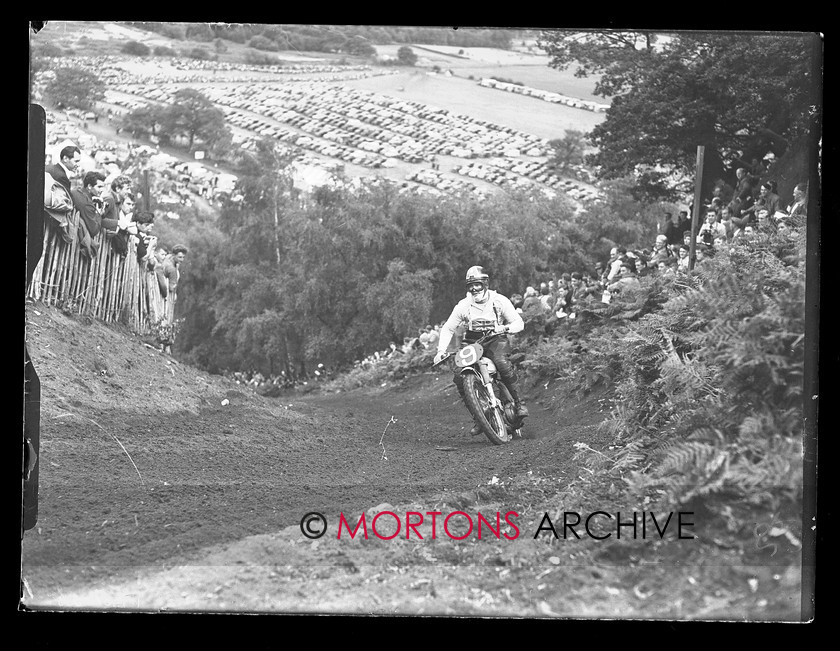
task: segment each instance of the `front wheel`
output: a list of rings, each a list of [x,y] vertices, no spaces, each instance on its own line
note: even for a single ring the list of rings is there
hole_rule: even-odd
[[[489,440],[496,445],[501,445],[510,442],[512,437],[507,429],[502,408],[494,405],[494,401],[479,378],[473,374],[469,373],[464,376],[464,388],[467,407]]]

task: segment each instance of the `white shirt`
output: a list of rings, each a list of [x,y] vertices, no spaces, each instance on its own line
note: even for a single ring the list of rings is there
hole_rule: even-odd
[[[483,303],[475,303],[470,295],[457,303],[441,330],[437,348],[439,354],[446,351],[458,327],[466,326],[469,330],[474,322],[484,320],[508,326],[508,331],[512,334],[520,332],[524,329],[524,322],[521,315],[517,312],[509,298],[488,289],[488,299]]]

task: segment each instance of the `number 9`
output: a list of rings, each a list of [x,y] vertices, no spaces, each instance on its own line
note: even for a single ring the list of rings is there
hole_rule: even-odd
[[[464,366],[469,366],[473,364],[477,361],[477,356],[475,348],[472,345],[467,347],[463,348],[458,352],[459,362]]]

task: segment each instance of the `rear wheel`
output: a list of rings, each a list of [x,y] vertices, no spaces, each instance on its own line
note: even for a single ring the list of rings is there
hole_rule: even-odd
[[[473,374],[469,373],[464,376],[465,401],[469,410],[489,440],[494,444],[498,445],[505,444],[511,441],[512,437],[507,428],[502,408],[494,406],[492,398],[479,378]]]

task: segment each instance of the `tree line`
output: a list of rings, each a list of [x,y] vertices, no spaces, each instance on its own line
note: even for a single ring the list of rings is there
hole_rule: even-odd
[[[241,44],[247,44],[258,49],[324,52],[343,52],[349,54],[369,54],[373,45],[422,43],[433,45],[445,45],[465,47],[483,47],[510,48],[516,35],[521,37],[521,30],[491,29],[445,29],[418,26],[312,25],[239,24],[129,22],[132,26],[157,33],[172,39],[208,42],[220,39]]]
[[[463,297],[463,274],[470,265],[481,264],[491,271],[494,288],[508,294],[521,292],[534,281],[535,272],[547,274],[593,268],[615,242],[651,238],[656,228],[656,211],[638,205],[626,211],[626,192],[616,186],[608,203],[578,218],[567,198],[546,199],[527,195],[499,195],[486,201],[464,196],[439,197],[408,191],[393,183],[371,184],[359,192],[338,178],[335,186],[318,188],[310,198],[301,200],[291,183],[291,159],[269,139],[261,141],[256,153],[244,155],[238,169],[241,200],[226,202],[215,222],[194,217],[188,224],[191,255],[179,302],[185,320],[177,345],[182,354],[211,371],[251,368],[270,375],[291,369],[298,373],[314,361],[342,367],[425,325],[445,319],[454,304]]]

